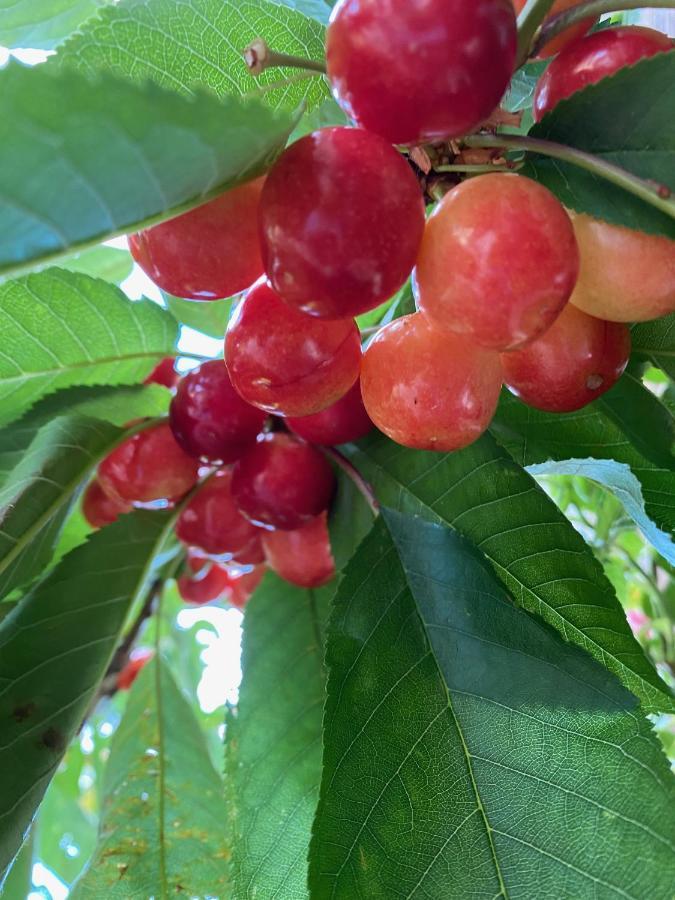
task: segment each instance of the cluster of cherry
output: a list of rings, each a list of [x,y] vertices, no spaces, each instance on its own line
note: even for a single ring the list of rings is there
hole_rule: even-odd
[[[208,362],[179,381],[168,423],[135,433],[103,462],[84,502],[90,521],[100,524],[131,504],[180,499],[195,485],[202,465],[216,466],[179,517],[177,534],[190,549],[191,575],[181,579],[181,591],[188,600],[199,603],[227,592],[241,604],[266,563],[290,582],[309,587],[324,583],[334,574],[325,516],[335,484],[331,466],[317,444],[330,446],[361,438],[374,424],[397,443],[419,449],[454,452],[476,440],[491,423],[503,383],[534,408],[558,412],[578,410],[609,389],[626,369],[631,345],[627,322],[656,318],[675,309],[675,244],[667,239],[635,232],[569,212],[542,186],[517,174],[496,172],[468,178],[448,191],[427,220],[421,186],[405,155],[393,146],[444,143],[478,129],[500,102],[513,72],[516,48],[515,11],[525,0],[448,0],[420,3],[407,0],[341,0],[334,9],[327,37],[328,73],[336,98],[358,127],[328,127],[297,140],[283,153],[265,177],[237,187],[189,213],[130,237],[132,256],[162,289],[186,299],[209,300],[246,292],[228,326],[223,360]],[[584,37],[591,23],[583,22],[553,48],[560,51],[541,78],[534,101],[537,119],[577,90],[643,58],[673,48],[661,33],[641,28],[611,28]],[[356,317],[377,308],[400,290],[412,274],[418,311],[383,326],[364,349]],[[222,560],[246,567],[235,578]]]

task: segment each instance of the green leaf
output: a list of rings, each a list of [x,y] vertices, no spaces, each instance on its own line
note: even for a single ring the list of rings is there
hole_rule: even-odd
[[[237,298],[207,301],[196,301],[179,298],[163,293],[169,311],[180,324],[185,325],[209,336],[223,340],[233,306]]]
[[[58,256],[69,255],[117,234],[133,231],[196,206],[228,187],[262,173],[283,146],[295,122],[291,113],[273,111],[257,102],[232,97],[221,100],[203,90],[188,98],[149,82],[138,85],[103,72],[93,81],[71,70],[53,71],[48,65],[29,68],[12,65],[0,74],[0,274],[8,275]]]
[[[121,283],[131,274],[133,267],[133,259],[128,251],[107,246],[99,245],[69,258],[64,259],[61,264],[62,268],[75,272],[79,272],[117,284]]]
[[[130,302],[118,288],[105,282],[58,269],[51,269],[0,286],[0,313],[3,323],[3,351],[0,355],[0,426],[17,419],[43,396],[74,385],[137,384],[145,378],[159,361],[172,352],[177,335],[177,328],[171,316],[150,301]]]
[[[264,0],[163,0],[122,0],[118,4],[102,10],[99,17],[87,25],[61,48],[54,65],[74,67],[87,74],[105,69],[140,82],[150,79],[174,91],[189,93],[200,86],[219,95],[256,95],[271,107],[295,109],[303,103],[310,109],[320,104],[330,93],[322,76],[312,76],[290,69],[270,69],[257,78],[252,77],[242,59],[242,51],[256,38],[263,37],[274,50],[309,59],[320,60],[324,57],[324,28],[319,22],[293,9]]]
[[[631,632],[613,588],[586,543],[541,488],[488,434],[465,450],[448,455],[406,450],[377,435],[363,439],[358,448],[346,447],[347,454],[373,486],[380,502],[404,512],[447,524],[474,543],[489,560],[502,584],[520,606],[539,615],[568,641],[580,647],[601,662],[641,699],[647,711],[675,711],[675,701],[652,667]]]
[[[157,895],[167,897],[182,893],[191,897],[227,897],[227,850],[222,811],[222,782],[209,757],[203,735],[190,705],[180,692],[164,660],[150,662],[140,674],[132,690],[124,716],[113,739],[109,761],[106,767],[99,844],[91,863],[72,889],[71,897],[89,900]]]
[[[362,540],[373,526],[373,513],[365,499],[353,480],[340,469],[337,473],[337,488],[330,515],[329,523],[331,547],[337,569],[339,573],[351,558]]]
[[[671,115],[675,100],[675,52],[658,54],[578,92],[560,103],[530,132],[531,136],[569,145],[591,153],[634,174],[675,188],[673,173],[675,169],[675,118]],[[537,156],[529,162],[523,173],[539,180],[553,191],[567,207],[592,215],[614,224],[675,238],[675,219],[622,189],[569,163]]]
[[[33,829],[32,827],[28,837],[24,842],[12,865],[6,874],[4,881],[0,880],[0,890],[3,900],[25,900],[30,895],[33,885],[32,875],[33,863]]]
[[[145,591],[152,574],[154,557],[164,541],[173,520],[164,513],[136,513],[93,535],[86,544],[69,554],[46,579],[35,587],[0,625],[0,729],[3,739],[0,749],[0,873],[9,865],[71,738],[76,733],[110,661],[128,610]]]
[[[329,671],[324,738],[324,771],[310,854],[311,898],[427,898],[431,900],[508,897],[624,897],[669,900],[674,876],[675,783],[649,724],[641,715],[635,699],[598,664],[510,602],[492,574],[463,539],[446,528],[387,511],[348,568],[337,595],[328,633],[327,660]]]
[[[321,728],[324,694],[323,625],[332,588],[310,591],[295,588],[268,573],[249,604],[245,613],[242,662],[243,676],[237,712],[228,718],[226,750],[226,789],[231,831],[233,886],[232,897],[306,898],[306,860],[321,775]]]
[[[12,48],[29,48],[52,49],[61,41],[75,30],[108,0],[0,0],[0,46]]]
[[[637,355],[647,357],[653,365],[667,373],[671,378],[675,379],[675,313],[657,320],[636,325],[632,329],[633,352]]]

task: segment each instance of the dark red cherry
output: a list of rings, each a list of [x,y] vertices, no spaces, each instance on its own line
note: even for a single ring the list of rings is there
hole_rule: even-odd
[[[150,649],[139,648],[133,651],[129,660],[121,671],[117,674],[116,686],[118,690],[129,690],[139,675],[141,670],[152,658],[154,654]]]
[[[360,382],[357,382],[345,396],[326,409],[314,415],[296,418],[290,418],[286,420],[288,427],[296,434],[308,442],[326,446],[334,446],[358,440],[375,428],[363,404]]]
[[[255,524],[267,528],[289,530],[296,529],[328,508],[334,490],[335,479],[331,466],[320,451],[293,435],[278,432],[262,436],[254,446],[233,466],[232,493],[241,512]]]
[[[244,609],[248,602],[251,598],[262,579],[266,571],[266,565],[257,565],[251,572],[230,572],[230,584],[227,592],[229,601],[231,605],[239,609]]]
[[[174,366],[175,362],[175,357],[165,357],[153,370],[143,383],[147,385],[152,384],[157,384],[172,389],[175,387],[180,377]]]
[[[257,533],[255,526],[242,516],[234,502],[231,490],[232,476],[230,470],[218,473],[204,484],[181,513],[176,526],[176,533],[179,539],[187,545],[197,547],[209,554],[216,556],[238,553],[247,547]]]
[[[348,391],[358,378],[361,359],[361,344],[359,331],[353,319],[322,321],[298,312],[285,303],[267,283],[261,279],[246,295],[229,324],[225,344],[225,357],[232,384],[244,399],[263,410],[285,416],[301,416],[313,414],[333,404]]]
[[[261,540],[262,531],[255,535],[243,549],[234,554],[232,562],[243,566],[258,565],[264,562],[265,558]]]
[[[194,577],[185,575],[177,578],[177,585],[180,597],[184,602],[195,605],[204,605],[217,600],[225,594],[230,585],[230,578],[228,570],[214,562],[203,569]]]
[[[413,268],[423,232],[425,218],[422,191],[408,163],[391,145],[377,135],[358,129],[337,127],[320,130],[299,140],[285,151],[268,175],[260,203],[261,243],[265,268],[273,288],[291,305],[306,314],[326,318],[348,318],[372,309],[393,295],[405,282]]]
[[[213,200],[182,215],[129,237],[130,250],[137,263],[158,286],[171,294],[188,299],[205,300],[229,297],[248,288],[263,272],[257,229],[258,205],[264,179],[258,179],[228,191]]]
[[[268,565],[279,576],[294,585],[309,589],[321,586],[330,581],[335,575],[335,565],[331,550],[326,512],[297,529],[292,531],[280,531],[266,532],[262,538]]]
[[[649,28],[633,26],[609,28],[598,31],[570,45],[553,60],[539,80],[534,95],[534,120],[539,121],[562,100],[579,90],[613,74],[624,67],[632,65],[642,59],[673,49],[673,42],[667,35]]]
[[[149,503],[160,500],[176,500],[184,496],[197,482],[198,463],[186,454],[176,442],[168,423],[162,423],[128,438],[103,460],[98,469],[98,478],[103,490],[111,496],[127,503]]]
[[[189,373],[181,380],[170,408],[170,424],[176,440],[186,452],[192,456],[211,462],[231,463],[240,457],[245,450],[253,444],[265,421],[265,413],[243,400],[232,385],[224,360],[211,360]]]
[[[82,512],[88,523],[94,528],[101,528],[113,523],[121,515],[132,510],[131,504],[122,502],[106,493],[101,486],[98,480],[94,479],[86,489],[82,501]]]
[[[394,144],[413,144],[442,141],[472,132],[498,105],[509,83],[514,67],[516,51],[516,16],[510,0],[341,0],[334,7],[327,33],[326,49],[328,74],[336,99],[348,115],[362,127],[379,134]]]

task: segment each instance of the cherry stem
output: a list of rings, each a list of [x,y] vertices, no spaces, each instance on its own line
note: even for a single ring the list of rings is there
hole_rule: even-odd
[[[518,17],[518,41],[516,69],[523,65],[529,57],[532,44],[536,33],[553,6],[554,0],[529,0]]]
[[[464,139],[464,144],[469,147],[511,149],[535,153],[567,162],[605,179],[638,197],[671,217],[675,219],[675,202],[672,197],[672,190],[666,185],[640,178],[625,170],[596,156],[572,147],[558,143],[526,136],[505,134],[493,135],[473,135]]]
[[[314,61],[276,51],[270,48],[264,39],[256,38],[243,51],[244,60],[252,76],[258,76],[268,69],[277,67],[305,69],[314,73],[326,74],[326,66],[325,61]]]
[[[543,25],[529,54],[531,56],[536,56],[545,45],[558,35],[577,23],[587,18],[596,18],[603,14],[647,7],[652,8],[675,8],[675,0],[584,0],[569,9],[554,16]],[[521,64],[526,60],[522,59]]]
[[[503,165],[485,164],[453,164],[437,166],[432,170],[436,173],[450,173],[454,172],[472,174],[481,174],[495,172],[503,172],[516,171],[522,167],[522,163],[512,163]]]
[[[347,476],[351,479],[366,501],[374,517],[378,517],[380,510],[379,504],[371,487],[356,468],[344,455],[334,448],[324,447],[322,449],[325,455],[344,471]]]

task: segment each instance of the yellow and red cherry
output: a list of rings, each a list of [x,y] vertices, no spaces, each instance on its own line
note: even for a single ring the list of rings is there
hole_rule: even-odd
[[[268,565],[275,573],[288,582],[296,586],[309,589],[319,587],[329,582],[335,575],[335,564],[332,554],[326,512],[293,531],[279,531],[265,532],[262,539]]]

